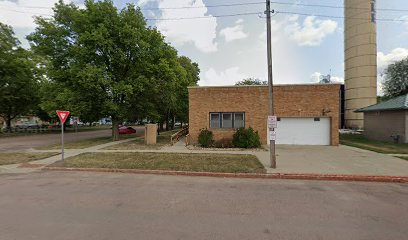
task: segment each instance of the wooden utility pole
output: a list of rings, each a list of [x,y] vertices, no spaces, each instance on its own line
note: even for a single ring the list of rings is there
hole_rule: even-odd
[[[265,11],[267,18],[266,17],[267,29],[267,48],[268,70],[268,77],[269,97],[269,116],[274,116],[273,95],[273,84],[272,63],[272,53],[271,32],[271,17],[270,0],[266,0],[266,13]],[[276,168],[276,164],[275,143],[275,139],[272,138],[270,133],[269,139],[270,141],[270,156],[271,168]],[[274,128],[269,128],[269,126],[268,125],[269,131],[269,133],[274,132]]]

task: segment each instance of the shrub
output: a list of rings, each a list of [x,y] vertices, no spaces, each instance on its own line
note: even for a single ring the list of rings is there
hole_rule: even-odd
[[[256,148],[261,147],[260,138],[258,132],[253,130],[250,126],[248,129],[242,128],[239,129],[234,133],[232,142],[235,147],[244,148]]]
[[[198,138],[198,143],[203,147],[208,147],[212,146],[213,142],[214,142],[213,138],[213,134],[212,131],[205,129],[201,129]]]
[[[232,143],[232,139],[228,138],[224,138],[220,140],[214,142],[215,147],[218,148],[232,148],[235,146]]]

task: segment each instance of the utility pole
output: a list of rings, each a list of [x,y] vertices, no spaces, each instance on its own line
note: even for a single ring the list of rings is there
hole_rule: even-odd
[[[274,116],[273,95],[273,84],[272,63],[272,53],[271,32],[271,17],[270,0],[266,0],[266,11],[265,11],[267,18],[266,17],[267,29],[267,48],[268,70],[268,77],[269,97],[269,116]],[[271,168],[276,168],[276,164],[275,143],[275,138],[270,133],[269,138],[270,142],[270,156]],[[268,123],[269,133],[274,132],[274,128],[269,127],[269,117],[268,119]]]

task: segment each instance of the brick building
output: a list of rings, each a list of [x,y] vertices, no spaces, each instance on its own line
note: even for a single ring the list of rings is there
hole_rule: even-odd
[[[339,141],[338,137],[341,84],[304,84],[302,85],[274,85],[274,100],[275,114],[278,118],[277,138],[276,144],[327,145],[338,145]],[[268,114],[268,86],[227,86],[223,87],[189,87],[189,143],[196,143],[201,129],[206,128],[213,132],[215,141],[229,141],[237,128],[242,127],[251,127],[259,133],[262,144],[266,144],[268,140],[267,118]]]

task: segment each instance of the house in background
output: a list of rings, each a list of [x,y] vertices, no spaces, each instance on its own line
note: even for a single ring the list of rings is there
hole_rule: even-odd
[[[408,94],[407,94],[380,103],[356,110],[356,112],[364,113],[364,134],[367,138],[375,140],[394,142],[403,143],[408,143]]]
[[[11,120],[11,127],[13,128],[20,125],[29,124],[34,124],[40,126],[43,124],[43,121],[38,117],[34,115],[25,115],[17,117],[16,118]],[[5,128],[6,128],[6,120],[0,117],[0,129]]]
[[[276,144],[309,145],[339,145],[339,136],[338,132],[339,126],[341,84],[295,84],[293,85],[274,85],[274,100],[275,114],[278,118],[278,125],[276,131]],[[268,108],[268,86],[226,86],[222,87],[189,87],[189,143],[196,143],[201,129],[207,128],[213,132],[214,140],[222,142],[231,141],[234,133],[239,127],[252,128],[259,133],[262,144],[267,144],[269,135],[267,126]]]

